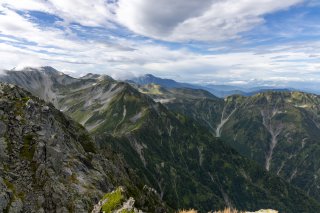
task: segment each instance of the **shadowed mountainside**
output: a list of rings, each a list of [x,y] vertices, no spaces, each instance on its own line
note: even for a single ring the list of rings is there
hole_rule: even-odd
[[[308,197],[301,191],[291,186],[282,179],[270,174],[255,163],[241,156],[233,149],[221,141],[214,138],[214,132],[211,132],[194,117],[187,115],[188,110],[180,113],[176,110],[170,111],[160,103],[155,102],[146,92],[140,92],[127,83],[118,82],[106,76],[88,76],[81,79],[76,79],[63,75],[57,71],[51,72],[46,72],[47,67],[40,70],[30,70],[42,76],[46,75],[45,79],[49,79],[51,87],[43,83],[43,77],[37,78],[39,82],[35,87],[25,87],[26,89],[38,91],[46,87],[51,95],[39,93],[35,94],[48,101],[52,101],[57,107],[87,128],[102,150],[106,150],[111,147],[119,153],[122,153],[129,166],[134,169],[144,182],[156,189],[164,200],[173,208],[196,208],[202,211],[232,206],[245,210],[265,208],[273,208],[287,212],[293,212],[297,210],[307,212],[319,208],[319,204]],[[227,117],[234,109],[231,103],[226,107],[224,101],[198,89],[192,96],[202,97],[206,101],[206,96],[210,96],[210,101],[206,104],[211,107],[212,112],[223,112]],[[29,80],[26,76],[34,74],[14,72],[16,83]],[[187,92],[176,90],[173,95],[180,95],[181,101]],[[221,125],[219,132],[224,136],[224,126],[229,123],[228,118],[224,125]],[[70,79],[68,80],[56,80],[56,75],[61,79]],[[219,118],[218,114],[211,117],[215,119]],[[10,71],[5,78],[10,78]],[[211,106],[211,102],[216,104]],[[206,105],[202,105],[205,109]]]

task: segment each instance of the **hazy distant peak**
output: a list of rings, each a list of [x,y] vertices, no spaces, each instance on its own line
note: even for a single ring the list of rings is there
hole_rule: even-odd
[[[30,72],[34,72],[36,71],[48,74],[62,75],[66,75],[62,72],[60,72],[54,68],[50,66],[44,66],[40,67],[24,67],[20,69],[15,67],[16,68],[14,68],[8,71],[15,71]]]
[[[87,74],[79,78],[82,79],[86,80],[88,79],[92,79],[100,81],[106,80],[113,81],[115,80],[111,77],[107,75],[103,74],[87,73]]]
[[[101,75],[92,73],[87,73],[87,74],[79,78],[82,79],[96,79],[100,77],[101,77]]]
[[[63,72],[60,72],[54,68],[50,66],[42,66],[44,67],[40,67],[40,71],[41,71],[49,73],[59,73],[59,74]]]
[[[135,78],[143,78],[156,79],[167,80],[171,80],[174,81],[171,79],[167,79],[155,76],[155,75],[148,73],[149,74],[145,74],[137,77]]]
[[[145,85],[153,83],[156,84],[166,87],[173,88],[180,87],[184,87],[183,84],[179,83],[174,80],[170,79],[166,79],[157,77],[151,74],[145,74],[145,75],[138,77],[130,79],[130,81],[131,81],[137,84],[141,85]]]
[[[159,78],[151,74],[146,74],[141,77],[150,78]]]

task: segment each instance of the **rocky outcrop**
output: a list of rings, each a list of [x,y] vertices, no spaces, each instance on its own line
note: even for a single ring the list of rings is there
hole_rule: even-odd
[[[65,211],[87,212],[91,207],[92,202],[98,199],[101,194],[105,191],[111,190],[112,186],[106,175],[99,171],[99,167],[93,163],[98,160],[90,151],[94,152],[94,144],[87,135],[86,131],[79,125],[67,119],[58,111],[44,102],[32,97],[29,93],[23,91],[15,86],[1,84],[0,88],[1,100],[0,98],[1,124],[1,157],[0,169],[2,178],[0,187],[4,198],[1,203],[2,210],[6,209],[12,212],[29,212],[33,211],[46,212]],[[81,141],[84,137],[89,141]]]
[[[21,89],[16,86],[5,84],[0,84],[0,183],[0,212],[86,212],[91,211],[95,203],[106,193],[110,191],[118,184],[125,183],[140,196],[139,187],[129,185],[135,178],[135,174],[129,171],[125,164],[118,155],[112,154],[112,151],[105,150],[101,153],[84,128],[63,115],[50,104],[44,102]]]

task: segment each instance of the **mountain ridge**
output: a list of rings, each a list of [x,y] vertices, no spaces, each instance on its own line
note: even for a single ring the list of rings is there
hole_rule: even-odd
[[[102,152],[83,127],[70,119],[54,108],[52,104],[45,102],[16,86],[0,83],[0,160],[0,211],[9,212],[88,212],[92,210],[93,206],[102,196],[121,184],[127,189],[130,195],[135,197],[139,206],[143,209],[149,211],[161,212],[165,207],[156,195],[145,190],[145,186],[134,172],[129,170],[122,158],[108,149],[104,148]]]
[[[297,89],[291,88],[287,88],[267,86],[255,87],[245,87],[229,85],[221,85],[207,84],[203,85],[187,83],[183,83],[170,79],[165,79],[157,77],[151,74],[146,74],[139,77],[132,78],[126,81],[128,82],[132,82],[141,86],[144,86],[150,84],[157,84],[163,87],[166,87],[170,89],[175,88],[183,88],[200,89],[205,90],[221,98],[232,95],[237,95],[250,96],[262,92],[273,91],[277,90],[282,91],[282,90],[287,91],[294,91]]]
[[[166,106],[154,101],[152,95],[163,94],[168,90],[151,86],[152,94],[146,90],[147,94],[141,93],[129,84],[108,78],[98,79],[94,78],[85,79],[77,79],[67,84],[58,83],[53,86],[56,96],[55,105],[74,119],[80,122],[89,129],[91,134],[102,149],[113,149],[123,154],[126,162],[137,171],[141,178],[157,190],[162,198],[172,207],[176,208],[183,207],[196,207],[202,211],[223,208],[230,205],[247,210],[273,207],[288,212],[293,212],[297,209],[308,211],[319,208],[317,202],[306,196],[303,192],[288,184],[280,178],[270,175],[255,163],[242,157],[227,144],[217,139],[203,127],[198,125],[199,121],[176,111],[169,111]],[[172,94],[183,100],[185,94],[190,93],[188,100],[193,104],[192,100],[207,100],[206,97],[210,97],[210,101],[214,102],[218,101],[217,108],[217,115],[224,108],[219,105],[224,101],[202,90],[181,89],[176,88],[171,90]],[[297,198],[306,201],[310,206],[298,203]],[[184,184],[188,184],[188,188],[184,189]],[[284,198],[278,199],[280,193]],[[240,186],[247,186],[247,190]],[[229,113],[229,108],[224,111]],[[279,192],[277,185],[281,188]],[[289,192],[284,194],[280,192]]]

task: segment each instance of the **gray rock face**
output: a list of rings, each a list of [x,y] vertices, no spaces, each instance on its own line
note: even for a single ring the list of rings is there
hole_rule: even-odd
[[[7,144],[5,140],[5,138],[1,138],[0,136],[0,158],[1,162],[3,160],[7,160],[8,156],[7,151]]]
[[[5,124],[0,120],[0,137],[2,137],[6,131],[7,128]],[[1,117],[1,113],[0,115]]]
[[[94,204],[106,193],[122,182],[130,182],[130,177],[122,160],[117,161],[117,156],[99,154],[95,144],[82,126],[65,117],[61,112],[27,92],[15,86],[0,83],[0,203],[0,212],[6,210],[12,212],[88,212],[92,210]]]
[[[14,200],[11,204],[9,210],[10,208],[10,213],[18,213],[22,212],[23,208],[23,204],[21,200],[22,199],[18,199]]]
[[[91,204],[96,199],[103,195],[103,190],[109,191],[113,185],[107,181],[107,176],[101,172],[97,178],[95,169],[90,167],[90,161],[86,152],[78,139],[87,134],[83,128],[75,123],[67,119],[58,111],[41,101],[20,89],[10,85],[0,85],[0,89],[4,95],[1,96],[0,105],[0,109],[2,113],[0,124],[0,168],[2,181],[1,188],[1,208],[9,210],[9,212],[29,212],[42,209],[46,212],[69,212],[70,208],[78,212],[87,211],[91,208]],[[68,170],[72,175],[66,178],[61,173],[62,170]],[[100,182],[105,182],[106,187],[102,189],[97,188]],[[72,206],[80,199],[84,205]],[[94,144],[87,135],[88,143]],[[78,175],[83,173],[81,180]]]
[[[9,204],[10,200],[10,196],[9,192],[10,192],[5,183],[4,183],[2,178],[0,176],[0,212],[3,212]]]

